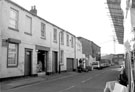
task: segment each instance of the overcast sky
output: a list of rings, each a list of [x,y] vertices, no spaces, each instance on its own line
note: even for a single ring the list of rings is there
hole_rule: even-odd
[[[101,47],[101,53],[105,53],[109,54],[110,53],[114,53],[114,45],[113,40],[114,30],[111,24],[112,24],[110,18],[107,16],[109,15],[106,3],[106,0],[65,0],[11,0],[15,2],[26,9],[29,10],[31,9],[31,6],[36,5],[36,7],[38,11],[38,16],[39,16],[52,23],[64,29],[77,36],[80,36],[90,40],[94,42]],[[115,45],[116,53],[120,53],[124,52],[123,46],[117,44]]]

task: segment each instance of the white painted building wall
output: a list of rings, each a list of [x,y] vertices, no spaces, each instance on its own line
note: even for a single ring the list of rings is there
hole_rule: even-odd
[[[82,50],[82,46],[81,42],[77,39],[76,40],[76,59],[78,59],[78,61],[82,58],[83,58]],[[79,63],[78,62],[78,64],[79,64]]]
[[[33,15],[23,8],[19,6],[17,6],[11,3],[8,3],[8,1],[3,0],[1,1],[0,2],[0,53],[0,69],[1,75],[0,73],[0,78],[12,77],[17,76],[22,76],[24,75],[24,71],[25,53],[25,48],[33,49],[32,50],[32,74],[37,74],[37,51],[35,47],[37,45],[50,48],[49,55],[48,65],[47,69],[48,68],[47,72],[52,72],[52,53],[53,51],[57,51],[58,53],[58,64],[59,62],[59,32],[63,30],[49,22],[39,17]],[[19,45],[19,51],[18,62],[18,66],[16,67],[11,68],[7,68],[7,46],[1,46],[2,43],[1,39],[4,40],[8,40],[6,39],[11,38],[16,39],[21,41],[21,43]],[[61,66],[61,71],[63,71],[67,69],[67,58],[75,58],[75,36],[66,31],[64,31],[64,45],[60,45],[60,49],[62,50],[63,48],[64,52],[64,60],[62,65]],[[9,28],[9,17],[10,7],[11,7],[19,12],[19,23],[18,27],[19,31],[15,31]],[[25,34],[26,27],[25,26],[25,17],[28,16],[32,18],[32,35],[29,35]],[[41,22],[45,24],[46,26],[46,39],[42,39],[41,36]],[[53,29],[56,28],[57,30],[57,43],[54,43],[53,40]],[[71,47],[71,37],[74,37],[74,47]],[[69,34],[69,46],[67,46],[67,39],[66,35]],[[81,56],[81,52],[78,52],[79,56],[77,57]],[[3,4],[1,3],[2,1],[3,3]]]
[[[46,46],[46,47],[50,47],[50,31],[54,29],[53,28],[50,24],[43,20],[38,18],[16,6],[10,3],[5,2],[3,3],[2,12],[2,22],[1,20],[2,28],[2,39],[14,38],[15,39],[21,40],[21,43],[19,45],[19,54],[18,67],[14,68],[7,68],[7,47],[5,46],[3,47],[2,45],[2,50],[1,52],[3,56],[2,56],[1,60],[2,72],[1,76],[3,79],[3,77],[20,76],[24,75],[24,49],[27,48],[33,49],[32,58],[32,73],[35,74],[36,74],[37,60],[37,53],[35,49],[35,45]],[[18,10],[19,14],[19,32],[12,30],[8,28],[9,20],[9,13],[10,7],[14,8],[14,9]],[[32,36],[28,35],[24,33],[25,31],[25,17],[26,15],[31,17],[32,19]],[[41,22],[45,23],[46,25],[46,40],[42,39],[41,38],[41,30],[40,25],[41,27]],[[51,62],[51,55],[49,52],[49,62]],[[49,71],[51,71],[51,63],[48,64],[50,64],[48,70]]]

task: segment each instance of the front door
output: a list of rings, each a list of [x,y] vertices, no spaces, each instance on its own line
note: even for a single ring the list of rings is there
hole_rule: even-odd
[[[58,55],[57,52],[54,51],[52,54],[53,54],[52,57],[53,55],[52,60],[52,65],[53,63],[52,68],[54,73],[57,73],[58,71],[58,59],[57,61],[58,57],[57,59]]]
[[[32,50],[30,49],[25,49],[25,60],[24,73],[25,76],[30,76],[32,73]]]

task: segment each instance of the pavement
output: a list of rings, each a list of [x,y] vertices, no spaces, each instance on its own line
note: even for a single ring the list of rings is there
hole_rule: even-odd
[[[32,77],[28,77],[18,78],[5,80],[1,82],[0,81],[1,87],[2,90],[6,90],[15,88],[19,87],[26,86],[33,84],[39,83],[43,81],[47,81],[59,79],[65,78],[71,76],[78,74],[77,72],[63,72],[59,74],[60,73],[58,73],[50,75],[43,75]]]

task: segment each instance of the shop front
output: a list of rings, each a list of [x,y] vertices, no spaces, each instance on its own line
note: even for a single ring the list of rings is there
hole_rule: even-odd
[[[48,47],[47,47],[36,45],[37,57],[37,73],[39,76],[42,75],[46,75],[47,73],[48,66],[49,56],[49,52],[50,48]]]

